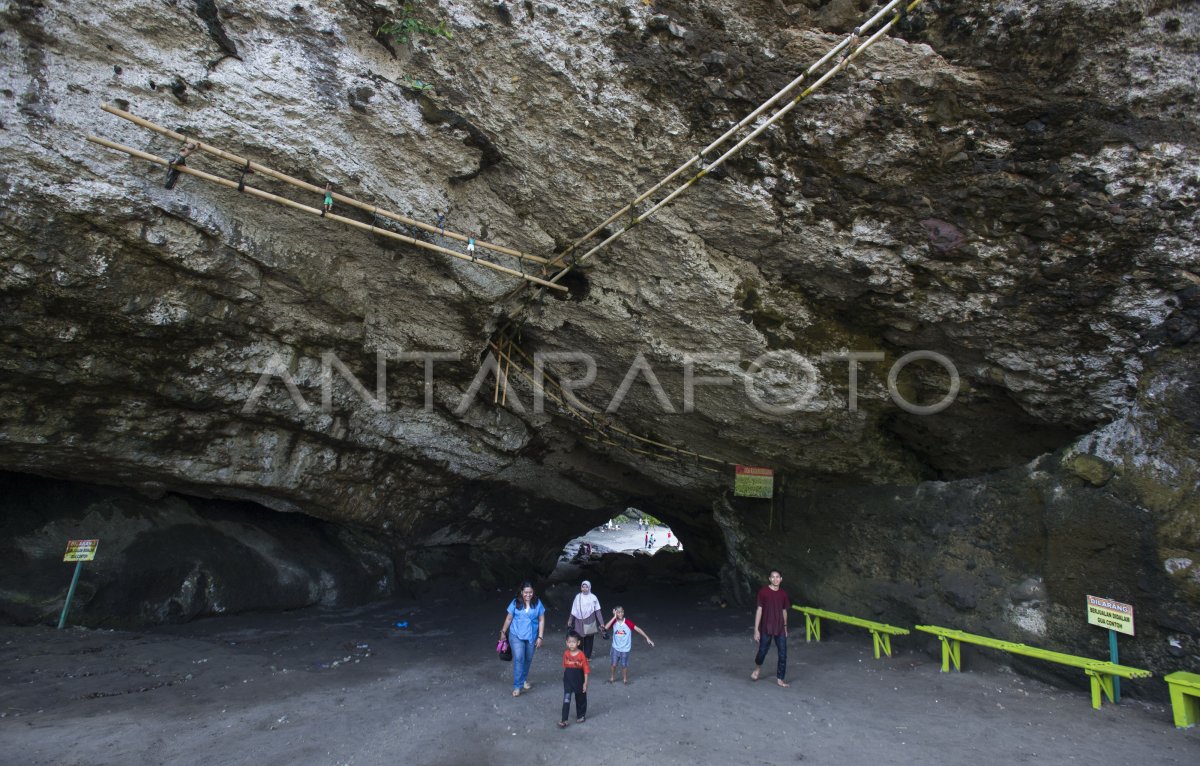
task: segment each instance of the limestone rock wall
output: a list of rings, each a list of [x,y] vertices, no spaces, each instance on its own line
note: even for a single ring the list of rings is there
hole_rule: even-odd
[[[1200,665],[1200,544],[1200,494],[1197,490],[1200,444],[1189,425],[1200,398],[1191,355],[1172,354],[1143,386],[1137,404],[1122,418],[1066,448],[1022,466],[976,478],[916,485],[784,493],[776,502],[776,522],[768,526],[759,501],[725,501],[718,510],[731,548],[758,580],[771,568],[783,570],[795,601],[902,625],[935,624],[1095,657],[1107,657],[1107,631],[1086,624],[1085,595],[1111,598],[1134,606],[1136,638],[1121,638],[1122,662],[1163,674]],[[757,584],[752,580],[732,589],[746,599]],[[1166,689],[1147,684],[1140,693],[1163,697]]]
[[[22,624],[57,624],[75,565],[62,561],[67,539],[99,539],[95,560],[84,564],[67,620],[72,625],[131,627],[249,611],[279,611],[310,606],[350,606],[387,596],[398,590],[391,548],[359,531],[296,514],[279,514],[245,502],[207,501],[170,494],[153,498],[130,491],[0,473],[0,487],[4,495],[3,537],[0,541],[0,620]]]

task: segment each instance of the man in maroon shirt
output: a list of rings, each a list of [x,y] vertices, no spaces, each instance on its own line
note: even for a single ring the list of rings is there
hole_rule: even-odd
[[[776,646],[778,663],[777,670],[777,685],[785,688],[789,686],[785,681],[787,653],[787,627],[788,611],[791,605],[789,595],[779,587],[783,577],[778,570],[772,570],[769,575],[769,584],[761,588],[758,594],[754,627],[754,640],[758,645],[758,650],[755,660],[755,668],[750,678],[756,682],[759,678],[762,666],[773,638]]]

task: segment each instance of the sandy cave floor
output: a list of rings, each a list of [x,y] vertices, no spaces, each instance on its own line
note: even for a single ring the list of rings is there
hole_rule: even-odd
[[[1131,699],[1093,711],[1086,687],[1063,689],[995,668],[946,675],[921,640],[896,639],[896,657],[874,661],[867,633],[826,627],[826,641],[808,645],[792,630],[787,690],[773,685],[774,654],[768,658],[763,681],[750,682],[754,650],[750,610],[715,606],[706,587],[640,589],[613,596],[598,587],[606,611],[620,602],[658,645],[653,649],[636,637],[629,686],[607,684],[607,641],[598,640],[587,722],[559,730],[563,609],[548,614],[548,643],[533,660],[531,692],[511,698],[511,667],[493,654],[506,595],[457,607],[443,601],[396,600],[351,610],[311,609],[288,613],[229,616],[140,631],[0,627],[0,762],[7,764],[472,764],[501,763],[750,764],[971,763],[1197,764],[1200,760],[1200,730],[1175,730],[1167,705]]]

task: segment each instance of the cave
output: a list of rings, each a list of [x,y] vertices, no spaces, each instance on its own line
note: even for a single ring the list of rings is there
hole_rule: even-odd
[[[227,722],[263,761],[424,762],[449,739],[448,763],[512,758],[522,734],[556,737],[477,701],[498,687],[504,704],[547,692],[579,580],[591,579],[604,611],[621,604],[635,625],[630,684],[606,685],[610,646],[598,650],[594,718],[663,729],[662,740],[613,746],[633,762],[891,760],[896,740],[916,748],[899,760],[989,760],[987,684],[1003,690],[1006,725],[1035,728],[1054,714],[1054,697],[1087,698],[1087,674],[995,648],[1020,645],[1099,662],[1116,657],[1135,671],[1104,700],[1132,699],[1111,739],[1164,751],[1151,731],[1170,703],[1163,675],[1200,672],[1200,140],[1194,114],[1196,4],[1065,1],[1056,4],[636,2],[487,3],[47,2],[4,5],[0,198],[0,640],[18,691],[0,726],[41,713],[68,748],[97,737],[104,760],[186,762]],[[793,604],[906,630],[878,660],[854,629],[790,613],[792,687],[779,688],[786,735],[728,711],[760,709],[745,655],[773,571]],[[553,655],[510,692],[491,653],[503,609],[527,584],[548,611]],[[575,563],[576,543],[631,508],[663,522],[682,550],[600,550]],[[886,694],[912,688],[970,713],[961,738],[896,710]],[[967,652],[972,673],[937,675],[942,640],[916,626],[952,629],[993,642]],[[1037,730],[1027,753],[1117,758],[1088,740],[1082,716],[1060,742]],[[1130,610],[1132,634],[1102,631],[1089,610],[1100,601]],[[28,763],[77,758],[21,734]],[[202,723],[168,736],[194,694]],[[139,714],[152,721],[125,745],[115,732]],[[387,730],[392,692],[402,699],[403,734]],[[860,741],[831,729],[849,719],[870,721]],[[284,746],[272,739],[302,726],[309,735]]]

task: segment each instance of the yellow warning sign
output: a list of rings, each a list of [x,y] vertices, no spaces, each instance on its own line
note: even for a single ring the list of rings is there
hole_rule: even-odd
[[[1086,595],[1087,619],[1089,624],[1109,629],[1127,635],[1134,635],[1133,606],[1104,598]]]
[[[89,540],[69,540],[63,561],[67,562],[90,561],[94,560],[95,555],[98,544],[98,539],[93,539]]]

